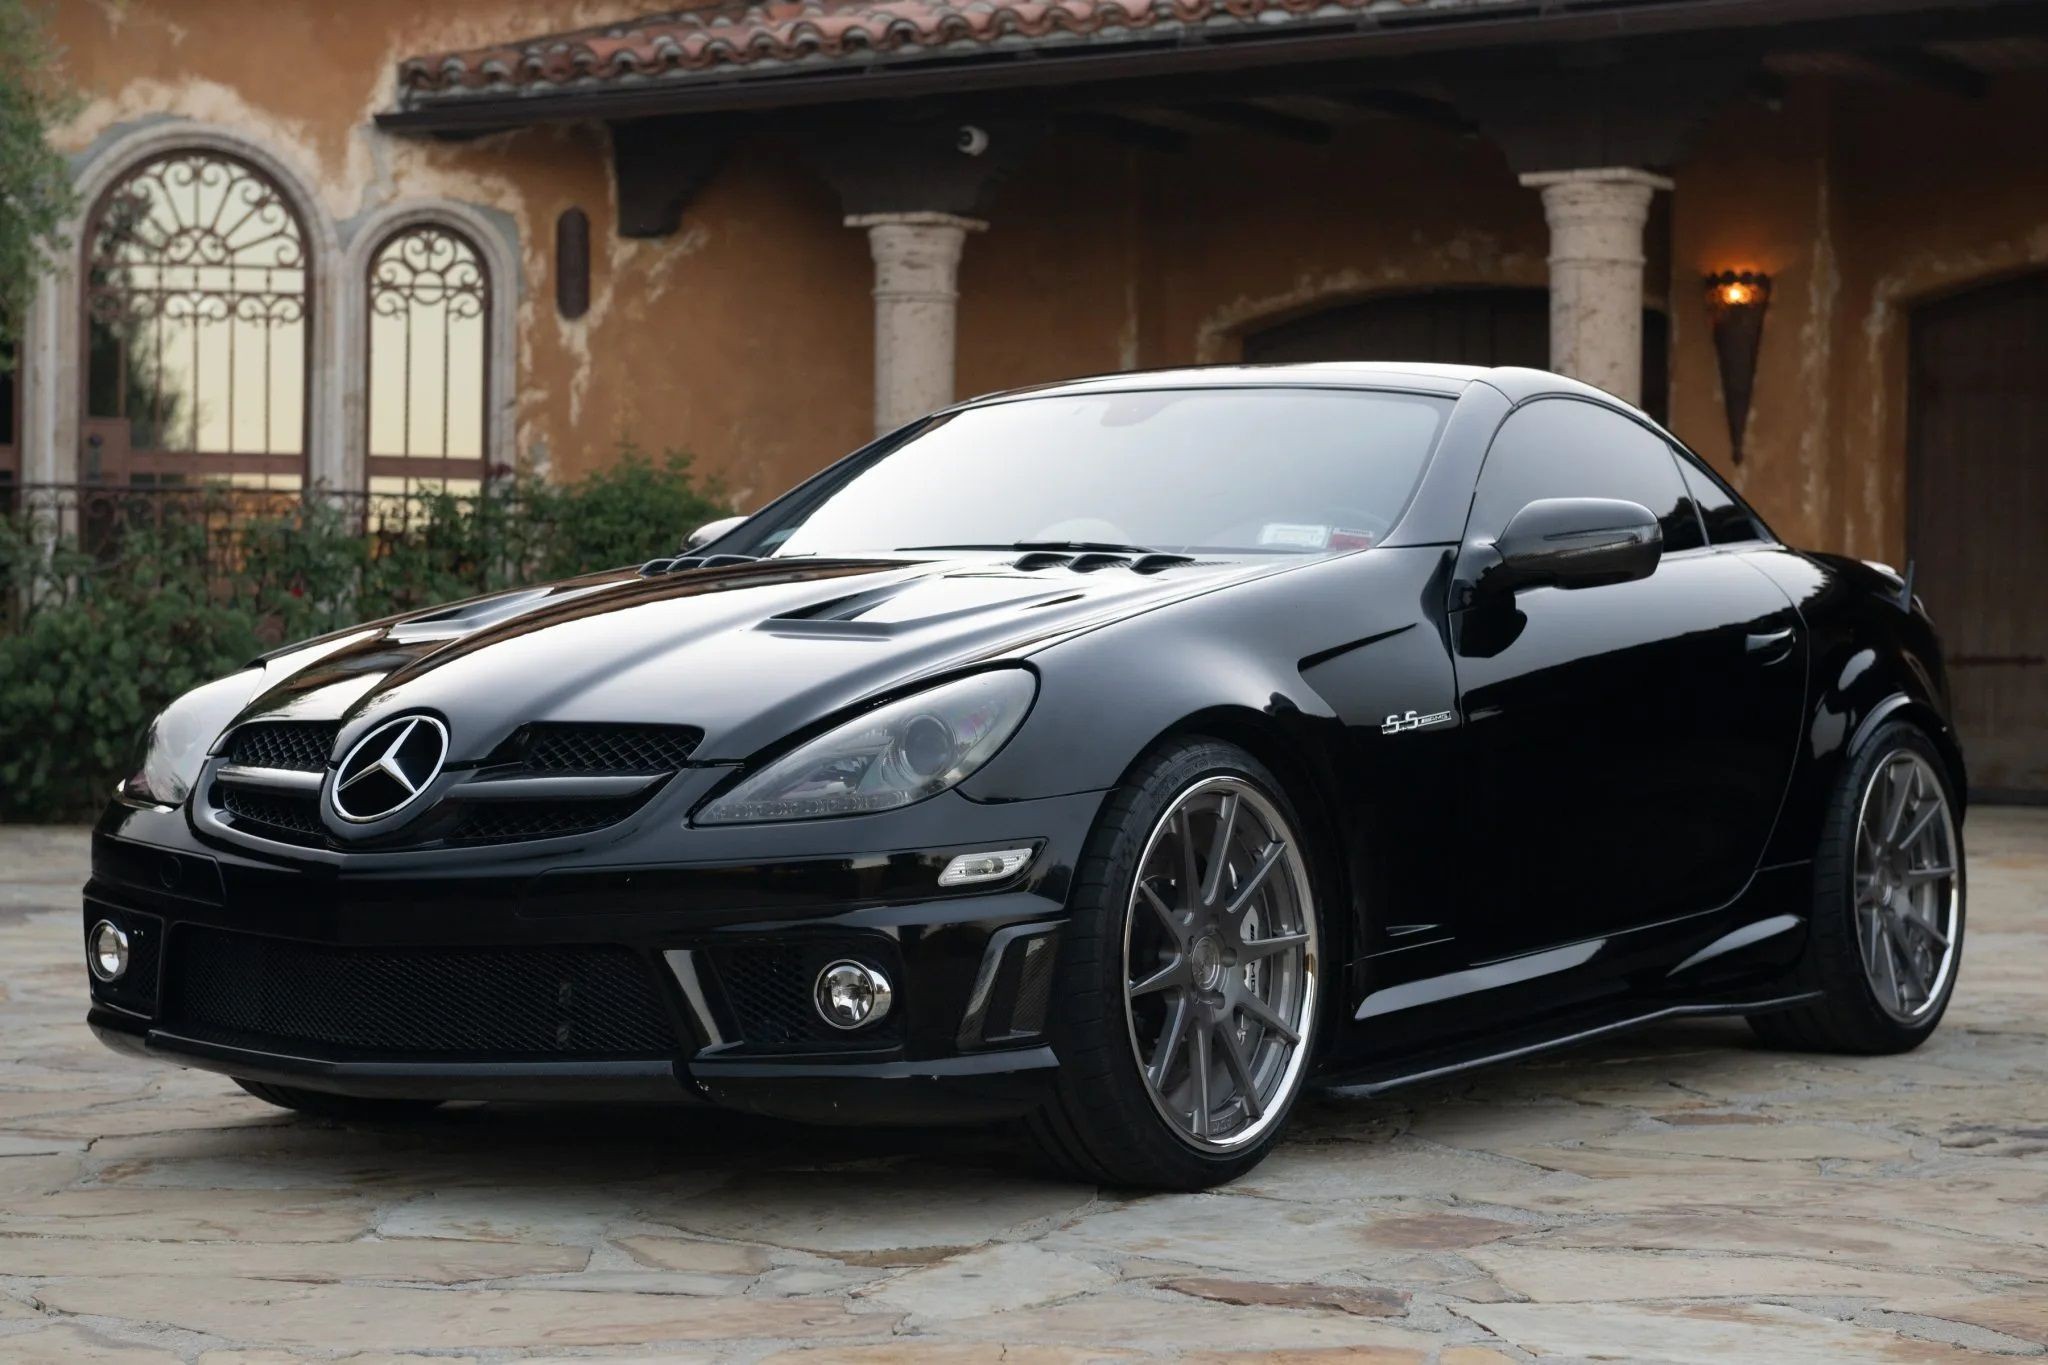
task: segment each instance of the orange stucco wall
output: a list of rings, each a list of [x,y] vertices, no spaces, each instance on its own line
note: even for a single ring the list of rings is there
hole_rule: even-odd
[[[861,442],[869,430],[872,373],[871,272],[865,240],[842,225],[837,198],[790,145],[763,139],[734,153],[667,240],[619,239],[603,128],[538,129],[456,144],[390,137],[369,122],[391,99],[401,56],[605,20],[651,7],[626,0],[356,0],[332,7],[261,0],[78,0],[55,11],[67,71],[86,101],[61,140],[74,151],[166,114],[226,124],[262,141],[316,187],[337,223],[413,195],[440,195],[500,212],[515,226],[520,257],[518,455],[570,478],[610,458],[620,441],[691,451],[750,505]],[[1917,299],[2048,260],[2048,185],[2035,144],[2048,104],[2036,83],[2009,79],[1979,102],[1912,87],[1801,80],[1775,111],[1751,101],[1722,111],[1695,141],[1653,235],[1647,293],[1672,310],[1672,425],[1747,490],[1782,533],[1811,544],[1892,558],[1904,553],[1905,316]],[[958,372],[964,394],[1105,369],[1233,359],[1246,325],[1379,291],[1453,284],[1542,284],[1547,239],[1540,206],[1489,142],[1390,120],[1353,125],[1324,147],[1217,131],[1176,157],[1074,136],[1045,141],[994,190],[961,267]],[[1761,268],[1776,276],[1744,465],[1732,467],[1699,280],[1704,271]],[[554,310],[553,222],[573,204],[593,221],[592,309],[572,324]]]

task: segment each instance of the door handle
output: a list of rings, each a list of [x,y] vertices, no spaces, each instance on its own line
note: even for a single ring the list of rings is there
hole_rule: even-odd
[[[1746,652],[1751,655],[1764,655],[1763,663],[1768,666],[1791,656],[1795,632],[1793,628],[1788,627],[1775,631],[1749,633],[1746,637]]]

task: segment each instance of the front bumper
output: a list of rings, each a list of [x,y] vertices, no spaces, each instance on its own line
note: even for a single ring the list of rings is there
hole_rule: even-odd
[[[1056,1062],[1043,1030],[1070,874],[1102,798],[1086,793],[993,806],[951,794],[890,815],[723,833],[646,824],[583,849],[501,849],[361,865],[304,862],[203,837],[180,812],[113,806],[95,832],[83,927],[113,918],[138,946],[124,980],[92,983],[91,1028],[109,1046],[127,1053],[242,1078],[364,1097],[704,1104],[824,1123],[984,1121],[1026,1113],[1044,1099]],[[891,1017],[872,1029],[838,1034],[809,1011],[810,985],[821,962],[846,955],[880,966],[897,986]],[[1039,852],[1019,878],[991,889],[941,892],[936,872],[953,853],[1029,843]]]

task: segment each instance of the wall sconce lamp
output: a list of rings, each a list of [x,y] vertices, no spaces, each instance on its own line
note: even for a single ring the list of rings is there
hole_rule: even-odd
[[[1706,276],[1705,285],[1734,462],[1741,463],[1763,324],[1772,288],[1771,277],[1759,271],[1727,271]]]

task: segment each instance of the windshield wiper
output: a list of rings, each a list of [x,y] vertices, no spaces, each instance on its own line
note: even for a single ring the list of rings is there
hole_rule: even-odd
[[[1005,544],[947,544],[898,547],[898,553],[937,551],[967,551],[980,550],[1034,552],[1097,553],[1141,556],[1165,553],[1145,546],[1089,541],[1018,541]]]

